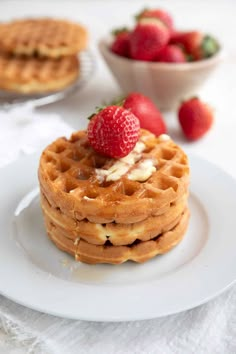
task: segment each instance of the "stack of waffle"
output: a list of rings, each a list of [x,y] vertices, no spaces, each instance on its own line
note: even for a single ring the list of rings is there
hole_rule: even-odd
[[[105,263],[118,264],[130,260],[137,262],[143,262],[159,254],[163,254],[178,244],[183,237],[188,225],[189,213],[187,205],[189,178],[189,171],[188,160],[184,152],[166,135],[156,137],[148,131],[141,130],[141,136],[134,149],[131,153],[122,159],[116,160],[95,153],[88,143],[86,131],[75,132],[70,139],[60,138],[47,147],[44,151],[40,160],[39,173],[41,204],[48,236],[60,249],[73,255],[76,260],[88,263]]]
[[[9,22],[9,23],[0,23],[0,88],[24,94],[51,92],[60,90],[71,84],[79,76],[79,63],[77,53],[86,48],[87,42],[87,32],[82,26],[63,20],[59,20],[47,18],[40,18],[38,19],[28,19]]]

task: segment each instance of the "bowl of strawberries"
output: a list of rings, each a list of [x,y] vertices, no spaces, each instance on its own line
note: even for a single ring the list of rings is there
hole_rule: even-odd
[[[163,10],[157,9],[145,10],[136,16],[136,23],[133,29],[124,28],[114,31],[112,36],[102,39],[99,44],[100,51],[108,66],[121,88],[124,94],[134,91],[140,92],[150,97],[158,106],[161,110],[169,110],[177,107],[179,103],[187,97],[196,95],[199,89],[206,81],[222,60],[222,50],[218,41],[212,36],[196,30],[186,31],[175,30],[173,19],[170,14]]]

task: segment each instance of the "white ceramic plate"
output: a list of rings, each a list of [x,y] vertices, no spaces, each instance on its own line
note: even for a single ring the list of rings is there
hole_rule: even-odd
[[[101,321],[115,321],[145,319],[168,315],[192,308],[206,302],[220,293],[232,284],[236,278],[236,239],[235,235],[236,225],[235,211],[236,207],[236,182],[223,171],[214,165],[197,157],[190,157],[192,174],[190,201],[191,219],[188,231],[183,241],[169,253],[142,264],[127,263],[118,266],[106,265],[93,266],[75,262],[71,257],[58,250],[47,238],[44,228],[39,203],[37,184],[37,173],[38,157],[30,155],[1,170],[0,177],[1,211],[0,216],[0,293],[20,304],[44,312],[68,318]]]

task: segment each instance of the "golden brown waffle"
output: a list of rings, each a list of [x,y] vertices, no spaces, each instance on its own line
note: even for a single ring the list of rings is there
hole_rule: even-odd
[[[116,161],[98,154],[89,146],[86,131],[75,132],[70,139],[60,138],[47,147],[41,156],[39,170],[39,178],[41,191],[47,199],[50,205],[75,221],[86,219],[95,223],[108,223],[112,222],[130,224],[142,221],[149,217],[160,215],[169,208],[171,204],[187,193],[189,181],[189,169],[187,156],[173,141],[156,137],[148,131],[142,130],[140,139],[146,145],[139,160],[134,163],[127,172],[116,181],[101,181],[96,170],[102,170],[110,168]],[[127,175],[145,159],[153,159],[157,165],[157,170],[145,181],[130,180]]]
[[[0,23],[0,51],[6,53],[17,55],[23,55],[32,56],[36,54],[40,56],[55,58],[63,56],[73,55],[87,47],[87,32],[85,28],[78,24],[67,21],[48,18],[29,19],[17,20],[7,23]]]
[[[186,208],[178,224],[168,231],[162,233],[152,240],[136,242],[128,246],[114,246],[110,244],[100,245],[93,245],[81,239],[75,243],[70,239],[66,238],[64,234],[59,231],[55,225],[49,225],[47,231],[50,238],[57,246],[59,248],[64,251],[73,255],[77,261],[80,261],[91,264],[102,263],[119,264],[129,260],[136,262],[144,262],[153,257],[159,254],[163,254],[169,251],[181,241],[187,229],[189,218],[189,212]]]
[[[79,71],[79,64],[76,56],[63,57],[55,60],[45,58],[29,57],[17,57],[0,55],[0,88],[3,89],[26,94],[37,93],[41,93],[60,90],[60,89],[64,88],[73,82],[77,78]]]
[[[57,209],[53,208],[48,202],[46,198],[41,193],[41,204],[47,229],[50,229],[50,224],[54,226],[56,229],[74,242],[81,238],[89,243],[97,245],[103,245],[108,241],[115,246],[131,244],[137,240],[147,241],[155,237],[160,234],[169,230],[178,223],[187,203],[187,195],[172,204],[165,213],[157,216],[152,216],[139,222],[132,224],[120,224],[114,223],[102,224],[92,223],[87,220],[77,221],[70,217],[63,214]]]

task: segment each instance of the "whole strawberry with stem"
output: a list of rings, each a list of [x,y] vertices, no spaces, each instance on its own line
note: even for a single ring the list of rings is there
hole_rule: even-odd
[[[182,103],[178,111],[178,116],[179,122],[182,128],[182,130],[186,138],[193,141],[199,139],[205,135],[209,131],[212,126],[214,120],[213,111],[209,105],[203,102],[199,98],[195,97]]]
[[[182,45],[188,54],[195,60],[199,60],[210,57],[217,53],[219,49],[219,44],[215,38],[209,35],[207,35],[199,31],[178,32],[178,31],[171,35],[170,43],[173,44]]]
[[[157,136],[158,136],[167,132],[166,124],[165,123],[163,117],[161,113],[151,100],[146,96],[140,93],[136,92],[132,92],[124,99],[122,103],[124,108],[130,111],[139,119],[140,123],[140,127],[148,130]]]
[[[169,30],[165,24],[161,21],[157,19],[147,18],[143,18],[145,19],[141,19],[134,29],[130,34],[130,56],[132,59],[139,60],[150,61],[155,60],[155,58],[158,54],[161,49],[168,43],[170,36]]]
[[[109,106],[96,113],[98,114],[93,115],[88,125],[87,132],[89,142],[96,152],[114,158],[120,158],[129,154],[133,149],[140,136],[140,124],[138,118],[131,112],[122,107],[116,106]]]
[[[179,63],[183,63],[187,61],[187,57],[186,54],[183,49],[179,46],[172,44],[173,45],[168,45],[162,49],[159,53],[156,58],[156,61],[160,62]]]
[[[131,56],[130,55],[130,33],[128,29],[126,28],[120,28],[122,29],[117,29],[112,32],[115,37],[115,38],[110,48],[112,52],[120,56],[127,57]]]
[[[173,31],[174,27],[174,24],[172,16],[166,11],[162,9],[150,9],[146,8],[134,17],[137,19],[135,20],[139,21],[144,18],[156,18],[160,20],[168,27],[170,31]]]

